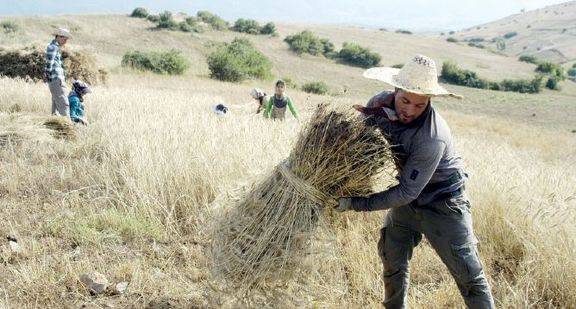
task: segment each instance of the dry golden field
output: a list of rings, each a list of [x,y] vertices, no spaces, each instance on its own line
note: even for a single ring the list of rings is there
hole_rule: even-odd
[[[318,103],[331,102],[346,105],[362,103],[384,87],[373,81],[361,80],[361,70],[314,57],[292,55],[281,41],[284,35],[305,28],[298,25],[280,25],[280,38],[250,37],[273,60],[276,77],[289,77],[299,84],[311,80],[324,80],[332,87],[333,95],[319,96],[288,90],[302,116],[301,121],[269,122],[254,114],[256,104],[250,105],[249,90],[256,85],[271,91],[272,81],[249,81],[238,85],[210,80],[204,58],[211,41],[230,41],[236,34],[211,32],[195,35],[146,30],[151,24],[121,16],[72,16],[16,19],[25,30],[14,37],[0,37],[0,47],[49,43],[48,28],[51,24],[77,25],[79,34],[70,47],[94,51],[101,64],[112,71],[108,85],[95,87],[86,104],[91,125],[77,128],[76,140],[57,139],[42,124],[50,110],[48,86],[0,77],[0,285],[0,308],[141,308],[236,308],[253,307],[296,308],[377,308],[383,297],[380,261],[375,247],[385,212],[336,215],[346,228],[319,231],[314,253],[304,263],[302,273],[284,287],[256,292],[248,299],[239,299],[226,283],[214,274],[210,250],[214,225],[220,215],[288,155],[300,129]],[[541,307],[576,308],[575,250],[576,228],[576,124],[576,88],[572,82],[563,82],[563,91],[527,95],[448,87],[467,96],[462,102],[441,100],[435,105],[448,120],[471,177],[467,187],[473,206],[473,216],[481,256],[493,288],[497,306],[511,308]],[[414,52],[427,54],[439,60],[453,59],[489,78],[531,76],[533,67],[510,58],[463,46],[453,48],[440,40],[360,29],[310,25],[313,30],[338,42],[354,39],[382,53],[384,65],[406,62]],[[447,308],[464,306],[454,282],[430,246],[424,241],[415,251],[411,266],[410,306],[416,308]],[[159,47],[181,49],[193,64],[186,76],[172,77],[126,71],[118,67],[122,54],[131,49],[154,49]],[[114,283],[126,281],[129,289],[122,295],[91,296],[79,281],[81,274],[97,270]],[[232,106],[229,116],[215,117],[209,108],[220,101]],[[5,236],[17,237],[23,252],[16,254],[10,251]]]

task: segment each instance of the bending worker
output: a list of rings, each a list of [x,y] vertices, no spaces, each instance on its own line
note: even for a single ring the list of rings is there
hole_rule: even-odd
[[[455,148],[448,124],[434,108],[430,101],[432,97],[444,96],[461,97],[449,92],[438,84],[437,70],[434,60],[418,54],[400,70],[391,68],[371,68],[364,73],[365,77],[379,80],[396,88],[394,92],[383,92],[370,100],[367,107],[354,106],[366,116],[366,124],[379,127],[391,145],[399,172],[399,184],[385,191],[365,197],[346,197],[339,200],[337,211],[355,210],[364,211],[389,210],[380,237],[378,248],[384,270],[385,300],[383,305],[387,308],[406,308],[409,282],[409,263],[414,249],[424,234],[455,280],[468,308],[493,308],[494,304],[490,287],[484,273],[477,250],[477,240],[473,232],[471,205],[463,187],[467,177],[463,170],[463,163]]]

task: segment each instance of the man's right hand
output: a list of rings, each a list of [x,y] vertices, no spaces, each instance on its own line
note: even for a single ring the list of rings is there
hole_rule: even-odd
[[[335,211],[340,212],[346,212],[344,211],[352,210],[352,198],[346,197],[344,197],[339,199],[339,204],[335,209]]]

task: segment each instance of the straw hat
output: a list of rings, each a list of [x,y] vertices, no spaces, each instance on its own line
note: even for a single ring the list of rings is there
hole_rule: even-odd
[[[64,28],[58,28],[58,29],[54,31],[53,35],[58,36],[60,36],[65,37],[70,39],[71,38],[71,34],[69,30]]]
[[[402,89],[411,93],[426,95],[431,97],[446,96],[462,99],[464,97],[450,92],[438,84],[438,74],[435,62],[431,59],[422,55],[417,55],[401,69],[382,67],[372,68],[365,71],[363,75],[366,78],[379,80],[394,87]]]

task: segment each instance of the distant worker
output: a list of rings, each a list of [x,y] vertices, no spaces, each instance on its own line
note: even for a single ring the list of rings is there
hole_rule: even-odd
[[[55,38],[48,46],[46,52],[46,62],[44,74],[44,81],[48,84],[52,99],[51,113],[54,115],[69,117],[69,105],[67,97],[68,91],[65,82],[65,71],[63,66],[61,49],[71,37],[69,30],[60,27],[54,34]]]
[[[85,116],[84,107],[84,96],[92,91],[91,90],[90,87],[85,83],[81,81],[73,81],[73,89],[70,93],[68,97],[70,112],[70,117],[73,122],[78,123],[85,125],[88,125],[88,122]]]
[[[275,95],[270,98],[267,105],[265,112],[265,117],[274,119],[283,120],[285,119],[286,108],[289,108],[293,116],[298,120],[298,115],[295,109],[291,100],[285,93],[285,88],[286,86],[284,81],[278,80],[275,86]]]
[[[452,275],[468,308],[494,308],[492,293],[477,251],[477,239],[473,230],[471,204],[465,191],[466,175],[462,158],[458,154],[448,125],[431,103],[433,97],[461,97],[446,90],[438,82],[436,64],[432,59],[418,54],[400,70],[391,68],[372,68],[365,72],[364,77],[379,80],[395,88],[394,92],[382,92],[371,99],[366,107],[353,106],[367,117],[365,124],[378,127],[392,146],[399,172],[397,185],[366,197],[342,197],[339,202],[338,211],[367,211],[388,210],[384,226],[381,230],[378,251],[384,268],[383,277],[385,292],[384,307],[389,308],[406,308],[409,283],[409,264],[413,251],[424,235]]]
[[[228,110],[228,108],[223,104],[218,104],[214,106],[213,106],[212,110],[216,115],[223,116],[227,114]]]
[[[257,105],[258,105],[257,109],[256,114],[263,113],[261,114],[265,116],[264,112],[270,99],[270,97],[264,92],[261,89],[255,88],[251,90],[251,97],[255,100],[257,101]]]

